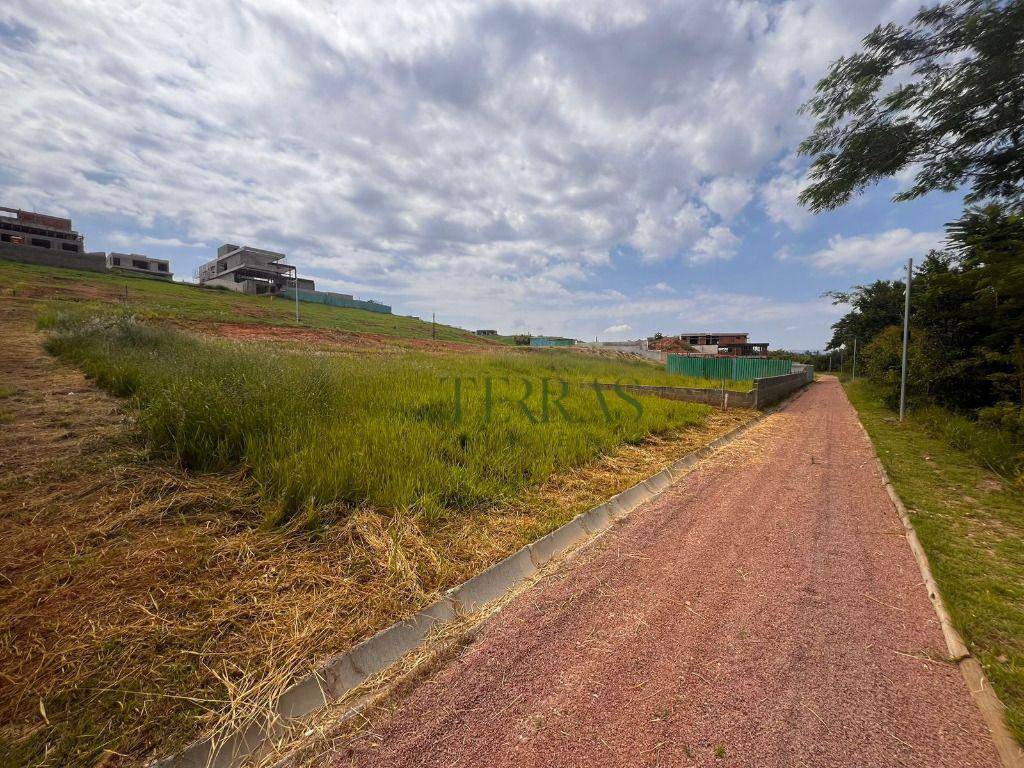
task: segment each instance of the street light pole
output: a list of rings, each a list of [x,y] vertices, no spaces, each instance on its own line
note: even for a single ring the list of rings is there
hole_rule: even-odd
[[[905,296],[905,305],[903,329],[903,337],[899,415],[899,420],[903,422],[905,414],[906,385],[908,356],[909,326],[909,320],[912,274],[913,259],[908,257]]]

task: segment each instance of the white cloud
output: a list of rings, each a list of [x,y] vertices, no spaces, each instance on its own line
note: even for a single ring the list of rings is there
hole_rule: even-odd
[[[684,201],[677,190],[672,190],[665,200],[642,211],[638,217],[636,227],[631,238],[631,243],[639,249],[646,260],[659,260],[669,258],[698,240],[705,231],[706,211],[695,203]]]
[[[690,262],[695,264],[717,260],[728,260],[734,256],[740,240],[727,226],[717,225],[708,230],[706,235],[697,242],[690,256]]]
[[[810,254],[806,260],[817,268],[838,273],[869,273],[896,267],[908,258],[922,259],[930,250],[941,247],[943,240],[942,232],[914,232],[905,228],[898,228],[875,234],[852,236],[837,235],[830,238],[827,247]]]
[[[701,198],[708,208],[715,213],[725,222],[730,222],[740,213],[753,196],[754,187],[750,180],[736,177],[721,177],[712,180],[703,186],[701,193]]]
[[[113,247],[133,248],[146,246],[167,247],[198,249],[207,248],[207,244],[195,242],[187,242],[175,237],[159,237],[119,231],[115,231],[107,235],[106,239],[108,244]]]
[[[807,179],[801,174],[784,173],[770,179],[760,190],[760,197],[766,213],[773,222],[786,225],[791,230],[798,231],[806,227],[813,215],[798,201],[797,197],[807,185]]]
[[[647,286],[646,290],[653,293],[675,293],[677,290],[663,280],[654,284]]]
[[[422,313],[436,309],[477,328],[543,321],[548,332],[593,332],[611,317],[633,319],[606,306],[631,298],[597,279],[618,246],[632,245],[648,264],[679,259],[695,263],[731,258],[739,250],[743,207],[758,199],[774,220],[798,228],[804,220],[791,195],[798,168],[784,162],[809,125],[795,113],[830,60],[853,49],[867,29],[911,11],[906,0],[836,4],[806,0],[694,1],[685,3],[522,0],[351,2],[264,3],[112,0],[100,4],[7,0],[0,11],[0,73],[6,107],[0,139],[0,201],[107,225],[107,243],[183,247],[181,274],[202,260],[192,245],[242,241],[284,252],[312,277]],[[770,170],[776,176],[759,191],[751,185]]]
[[[627,333],[633,330],[632,326],[628,324],[623,323],[609,326],[602,331],[603,334],[608,334],[617,335]]]

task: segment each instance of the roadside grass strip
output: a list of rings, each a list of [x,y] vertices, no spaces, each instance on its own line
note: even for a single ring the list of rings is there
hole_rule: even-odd
[[[1007,724],[1018,741],[1024,745],[1024,496],[1013,482],[979,465],[971,456],[954,448],[930,427],[930,423],[911,414],[902,425],[885,405],[877,391],[865,381],[845,385],[848,397],[857,410],[898,495],[904,501],[955,626],[982,667],[1007,710]]]

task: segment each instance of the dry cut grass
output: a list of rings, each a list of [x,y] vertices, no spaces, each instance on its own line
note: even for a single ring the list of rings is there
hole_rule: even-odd
[[[44,355],[21,301],[4,299],[0,313],[6,343],[0,351],[0,368],[12,372],[4,404],[15,420],[0,435],[4,477],[0,484],[0,551],[4,564],[0,597],[0,765],[138,765],[154,755],[171,752],[202,733],[233,728],[259,716],[278,691],[325,659],[434,599],[440,591],[458,583],[589,506],[599,502],[751,416],[750,412],[715,413],[700,427],[626,446],[573,472],[559,474],[496,507],[432,521],[417,513],[325,505],[320,526],[264,529],[260,493],[245,475],[189,475],[147,453],[139,432],[115,401],[89,386],[79,374]]]

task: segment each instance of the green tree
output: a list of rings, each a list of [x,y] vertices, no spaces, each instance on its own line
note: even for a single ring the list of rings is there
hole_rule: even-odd
[[[801,108],[817,120],[812,134],[800,144],[800,153],[814,158],[809,174],[812,182],[799,197],[814,212],[841,206],[868,186],[912,166],[917,169],[913,185],[893,200],[913,199],[933,190],[953,191],[969,185],[968,203],[994,197],[1012,201],[1024,199],[1024,0],[957,0],[921,10],[906,27],[892,23],[880,26],[864,38],[862,52],[838,59],[817,86],[816,95]]]
[[[1024,213],[1021,208],[993,203],[982,207],[968,208],[960,219],[947,225],[947,234],[951,253],[965,270],[975,274],[973,308],[976,313],[985,317],[990,330],[983,340],[986,345],[995,349],[1008,350],[1024,339]]]
[[[832,350],[844,347],[851,350],[855,338],[862,347],[890,325],[896,325],[902,322],[905,298],[903,282],[879,280],[867,285],[858,285],[847,291],[831,291],[825,294],[833,299],[833,303],[851,305],[852,309],[832,326],[833,335],[826,349]]]

